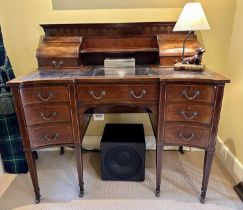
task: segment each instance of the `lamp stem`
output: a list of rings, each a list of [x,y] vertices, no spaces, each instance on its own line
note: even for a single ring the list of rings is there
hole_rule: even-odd
[[[183,46],[182,57],[182,61],[180,62],[183,62],[185,54],[185,45],[187,40],[190,36],[193,31],[189,31],[184,41],[183,42]]]

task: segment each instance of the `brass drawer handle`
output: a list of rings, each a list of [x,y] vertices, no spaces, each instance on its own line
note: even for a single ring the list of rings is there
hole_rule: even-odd
[[[138,96],[135,94],[134,90],[131,90],[130,93],[130,95],[137,99],[139,99],[143,97],[146,93],[146,90],[142,90],[141,94]]]
[[[45,116],[45,113],[43,112],[40,113],[41,118],[47,121],[52,120],[57,114],[57,112],[53,112],[51,116],[49,117]]]
[[[193,112],[191,116],[187,116],[189,115],[185,112],[187,111],[181,111],[181,114],[185,119],[190,120],[194,119],[198,114],[197,112]]]
[[[185,137],[183,133],[181,132],[178,133],[178,134],[181,139],[185,141],[191,141],[195,136],[195,135],[193,132],[189,137]]]
[[[54,68],[62,68],[63,62],[64,61],[58,61],[60,62],[55,61],[52,61],[52,64]]]
[[[93,98],[97,100],[101,99],[105,94],[106,96],[106,91],[102,90],[100,95],[98,96],[96,96],[94,91],[91,90],[89,93]]]
[[[200,91],[198,90],[194,91],[194,92],[193,96],[189,96],[187,92],[187,90],[183,90],[182,93],[182,94],[186,99],[191,100],[195,99],[199,94],[200,96]]]
[[[62,65],[65,63],[62,61],[59,62],[59,67],[62,68]]]
[[[50,136],[49,138],[47,134],[44,135],[44,137],[46,140],[51,142],[56,141],[56,140],[59,136],[59,133],[56,133],[54,137],[50,138]]]
[[[52,63],[53,67],[57,68],[57,66],[58,66],[56,61],[52,61]]]
[[[37,95],[37,96],[40,100],[44,102],[48,102],[51,98],[51,96],[52,98],[54,94],[52,93],[54,92],[49,92],[49,94],[47,98],[42,97],[40,93],[38,94]]]

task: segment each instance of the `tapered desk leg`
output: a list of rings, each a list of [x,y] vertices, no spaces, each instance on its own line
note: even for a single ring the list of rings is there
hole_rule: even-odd
[[[204,164],[203,175],[201,196],[200,201],[201,203],[205,203],[206,198],[206,194],[209,180],[210,173],[214,155],[214,151],[205,151]]]
[[[159,197],[160,196],[160,192],[161,178],[162,162],[162,156],[163,146],[157,146],[156,149],[156,190],[155,194],[156,192],[156,197]]]
[[[80,146],[75,146],[75,155],[77,163],[78,178],[79,180],[80,192],[79,197],[83,197],[84,193],[84,191],[83,184],[84,186],[83,177],[83,168],[82,153],[81,151],[82,147]]]
[[[36,199],[35,197],[35,202],[37,205],[40,201],[40,196],[41,198],[40,191],[40,190],[38,182],[38,178],[37,173],[35,160],[34,156],[32,152],[25,152],[25,154],[29,170],[32,182],[34,189]]]

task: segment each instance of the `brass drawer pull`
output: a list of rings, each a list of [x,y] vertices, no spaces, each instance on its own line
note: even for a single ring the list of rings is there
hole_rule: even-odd
[[[184,90],[183,89],[182,94],[186,99],[191,100],[195,99],[199,94],[200,96],[200,91],[198,90],[194,91],[194,92],[193,96],[189,96],[186,90]]]
[[[44,137],[46,140],[51,142],[56,141],[56,140],[59,136],[59,133],[56,133],[54,137],[50,138],[50,136],[49,138],[47,134],[44,135]]]
[[[52,120],[57,114],[57,112],[53,112],[51,116],[49,117],[45,116],[45,113],[43,112],[40,113],[41,118],[47,121]]]
[[[189,137],[185,137],[182,132],[179,132],[178,134],[181,139],[185,141],[191,141],[195,136],[195,135],[193,132]]]
[[[187,116],[189,115],[185,112],[187,111],[181,111],[181,114],[185,119],[190,120],[194,119],[198,114],[197,112],[193,112],[191,116]]]
[[[59,67],[62,68],[62,65],[65,63],[62,61],[59,62]]]
[[[53,67],[57,68],[57,66],[58,66],[56,61],[52,61],[52,63]]]
[[[138,96],[135,94],[134,90],[131,90],[130,93],[130,95],[137,99],[139,99],[143,97],[146,93],[146,90],[142,90],[141,94]]]
[[[100,95],[98,96],[96,96],[94,91],[90,91],[89,93],[93,98],[97,100],[101,99],[105,94],[106,96],[106,91],[102,90]]]
[[[52,61],[52,64],[54,68],[62,68],[63,62],[64,61],[58,61],[60,62],[55,61]]]
[[[37,96],[40,100],[44,102],[48,102],[51,98],[51,96],[52,98],[54,94],[52,93],[54,92],[49,92],[49,96],[46,98],[42,97],[40,93],[38,94],[37,95]]]

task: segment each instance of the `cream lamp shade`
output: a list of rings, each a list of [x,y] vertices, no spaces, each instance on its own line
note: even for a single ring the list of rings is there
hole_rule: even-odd
[[[173,30],[174,31],[195,31],[206,30],[210,30],[210,26],[209,25],[202,6],[200,3],[193,2],[193,3],[186,3],[179,17]]]

